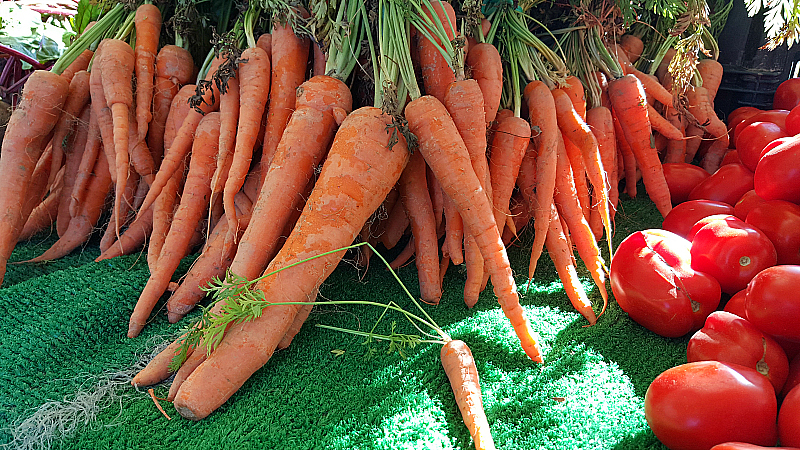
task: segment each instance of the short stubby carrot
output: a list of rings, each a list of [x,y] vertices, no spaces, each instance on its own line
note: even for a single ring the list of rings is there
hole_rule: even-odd
[[[496,47],[490,43],[479,43],[474,46],[471,46],[467,55],[466,64],[471,70],[472,79],[477,81],[482,92],[486,123],[488,124],[494,121],[500,105],[503,83],[503,70],[501,57]]]
[[[0,229],[4,230],[0,238],[0,284],[4,276],[7,261],[16,243],[25,219],[21,218],[22,205],[27,198],[27,191],[34,168],[48,141],[69,92],[69,80],[53,73],[45,71],[34,71],[25,83],[22,99],[10,118],[0,152],[0,178],[6,187],[0,191]]]
[[[534,361],[542,361],[541,353],[533,331],[520,304],[516,286],[502,239],[494,221],[492,207],[474,172],[456,169],[470,164],[467,150],[445,108],[435,97],[426,95],[414,100],[406,106],[405,113],[410,129],[418,138],[420,150],[439,181],[445,193],[453,199],[462,217],[466,230],[474,237],[487,266],[495,293],[504,312],[509,319],[527,355]]]
[[[490,427],[485,413],[477,368],[470,348],[462,340],[450,340],[440,350],[440,359],[453,391],[462,418],[474,441],[476,450],[491,450],[495,448],[494,442],[490,432]]]
[[[372,213],[376,210],[397,181],[408,159],[404,137],[391,147],[387,126],[392,125],[392,118],[373,107],[363,107],[350,114],[340,126],[314,189],[297,224],[280,251],[267,268],[267,273],[322,253],[346,246],[352,243]],[[177,392],[174,404],[181,416],[194,420],[205,418],[234,394],[251,375],[268,361],[303,305],[268,305],[259,318],[252,321],[231,326],[217,348],[188,377]],[[255,284],[269,300],[305,302],[335,268],[345,253],[337,252],[302,263],[267,277]]]

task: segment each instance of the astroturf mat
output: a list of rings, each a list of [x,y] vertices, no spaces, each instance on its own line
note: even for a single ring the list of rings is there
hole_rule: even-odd
[[[163,417],[144,388],[137,390],[125,382],[157,344],[169,341],[198,314],[194,313],[173,326],[166,321],[163,298],[140,337],[127,339],[128,318],[150,274],[143,253],[94,263],[99,253],[96,237],[82,250],[47,264],[9,264],[0,296],[0,444],[19,449],[20,425],[29,427],[26,436],[62,449],[470,449],[474,445],[463,423],[439,358],[440,345],[424,344],[389,354],[388,344],[322,328],[318,324],[369,331],[383,311],[374,307],[317,306],[289,348],[276,353],[230,400],[202,422],[182,419],[168,402],[161,402],[172,421]],[[451,266],[444,279],[444,294],[438,306],[424,306],[442,329],[471,346],[479,372],[485,409],[496,446],[503,449],[663,449],[646,424],[642,402],[649,383],[662,371],[684,362],[687,339],[662,339],[630,320],[613,300],[593,327],[571,307],[546,251],[539,262],[533,284],[526,286],[531,232],[508,249],[526,315],[539,335],[545,361],[541,366],[528,360],[489,286],[474,309],[466,309],[462,298],[465,270]],[[318,299],[393,301],[413,312],[413,306],[376,257],[366,272],[344,261],[324,284]],[[661,217],[643,191],[637,200],[623,199],[616,217],[615,246],[633,231],[660,226]],[[20,261],[39,255],[56,239],[41,235],[16,249],[10,261]],[[397,333],[415,332],[397,313],[384,318],[376,331],[387,332],[395,321]],[[581,262],[578,270],[598,313],[603,302]],[[414,264],[399,269],[399,276],[414,295],[419,294]],[[187,271],[193,257],[185,258],[174,279]],[[169,384],[155,386],[155,395],[165,398]]]

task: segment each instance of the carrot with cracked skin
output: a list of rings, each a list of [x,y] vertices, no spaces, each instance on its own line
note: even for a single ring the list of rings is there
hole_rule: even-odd
[[[455,202],[464,222],[465,228],[474,238],[483,256],[490,275],[495,294],[505,314],[510,320],[526,354],[534,361],[542,361],[541,352],[533,332],[520,304],[515,282],[502,241],[493,217],[492,207],[477,177],[473,172],[454,169],[460,167],[468,167],[469,154],[456,128],[444,106],[432,96],[422,96],[409,103],[404,110],[410,129],[419,139],[419,148],[428,164],[438,178],[443,189]]]
[[[631,75],[627,75],[609,82],[608,89],[610,100],[616,113],[615,117],[618,122],[627,142],[636,158],[649,196],[663,217],[672,209],[669,191],[658,154],[649,144],[651,132],[643,86],[639,79]]]
[[[349,88],[342,82],[329,76],[317,76],[303,83],[297,101],[297,108],[291,117],[276,152],[274,159],[275,164],[271,164],[265,176],[252,214],[254,218],[269,216],[270,220],[253,219],[239,242],[237,253],[231,267],[232,272],[249,279],[259,276],[269,262],[268,258],[274,252],[277,241],[295,207],[302,199],[299,194],[314,176],[314,169],[323,159],[328,146],[336,132],[336,114],[352,110],[352,98]]]
[[[261,171],[262,177],[266,175],[290,117],[295,107],[296,90],[305,80],[307,64],[309,59],[310,45],[309,39],[298,37],[289,23],[285,24],[274,23],[270,39],[271,47],[271,91],[267,113],[267,119],[261,161]],[[304,9],[301,12],[304,17],[308,14]]]
[[[180,261],[190,250],[189,246],[194,232],[207,209],[210,192],[210,180],[215,166],[214,159],[217,155],[219,134],[219,112],[212,112],[203,117],[196,130],[189,167],[184,186],[183,194],[158,258],[156,269],[151,275],[140,296],[129,321],[128,337],[136,337],[144,326],[155,304],[166,289]]]
[[[155,67],[162,21],[160,9],[154,5],[145,3],[139,6],[136,10],[134,21],[136,33],[136,41],[134,50],[135,60],[136,91],[135,110],[138,140],[146,140],[149,123],[152,119],[151,106],[154,88]]]
[[[0,226],[4,231],[0,239],[0,284],[4,276],[7,261],[12,252],[27,217],[21,217],[23,204],[26,201],[33,171],[49,140],[69,91],[69,82],[55,73],[44,71],[34,71],[25,83],[21,101],[9,120],[0,152],[0,178],[7,187],[0,192]]]
[[[337,133],[315,187],[297,224],[281,250],[266,269],[268,273],[298,261],[349,245],[398,180],[408,158],[404,139],[389,148],[390,135],[385,129],[393,120],[375,107],[364,107],[348,115]],[[205,361],[195,368],[177,390],[174,404],[181,416],[198,421],[207,416],[231,397],[252,374],[268,361],[303,305],[268,305],[260,317],[252,321],[231,326],[220,343]],[[265,296],[276,301],[305,301],[337,266],[345,252],[335,252],[286,269],[260,280],[255,287],[263,291]]]
[[[427,185],[425,161],[419,152],[415,152],[411,156],[409,161],[400,177],[398,184],[402,201],[410,221],[415,248],[417,270],[421,299],[427,304],[438,304],[442,294],[441,287],[439,283],[439,263],[438,240],[436,234],[436,227],[432,203]]]
[[[519,117],[511,116],[499,123],[492,140],[491,151],[491,156],[489,160],[490,177],[492,185],[492,203],[494,207],[494,216],[498,230],[501,234],[510,215],[509,202],[520,170],[520,166],[528,148],[531,134],[531,128],[529,122]]]
[[[235,239],[238,232],[237,215],[234,203],[234,198],[243,185],[252,160],[253,149],[257,139],[261,121],[269,97],[270,87],[271,62],[265,51],[257,47],[251,47],[242,52],[241,59],[247,61],[239,63],[239,70],[240,106],[237,131],[234,150],[224,186],[223,197],[224,210],[229,222],[229,237]]]
[[[489,43],[479,43],[474,46],[471,46],[467,55],[466,64],[470,68],[472,79],[476,80],[483,95],[483,101],[485,120],[487,125],[495,120],[500,105],[503,83],[503,74],[502,61],[499,52],[495,46]]]
[[[172,101],[183,85],[189,83],[194,71],[194,63],[188,50],[175,45],[165,45],[159,51],[156,57],[155,64],[156,77],[154,83],[154,91],[152,99],[152,119],[148,127],[147,144],[156,166],[160,164],[164,151],[164,136],[166,123]]]
[[[76,123],[75,135],[67,152],[64,167],[64,176],[62,193],[58,201],[58,208],[55,218],[57,235],[61,236],[66,229],[71,218],[70,209],[71,196],[77,180],[84,153],[86,150],[90,132],[91,124],[91,106],[86,105],[81,113]]]
[[[523,96],[528,106],[530,123],[532,128],[532,139],[536,144],[536,172],[535,177],[537,206],[534,210],[534,241],[532,245],[528,276],[532,280],[538,260],[544,249],[545,239],[551,218],[549,205],[553,202],[553,195],[555,187],[557,149],[558,137],[558,126],[554,99],[547,85],[541,81],[532,81],[524,89]]]
[[[450,340],[441,348],[440,357],[445,373],[452,388],[462,418],[473,439],[476,450],[493,450],[495,447],[483,405],[482,396],[477,368],[471,350],[462,340]]]

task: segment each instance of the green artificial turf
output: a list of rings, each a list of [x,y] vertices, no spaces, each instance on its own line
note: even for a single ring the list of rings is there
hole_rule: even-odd
[[[405,358],[387,351],[387,344],[365,345],[363,338],[319,328],[317,324],[369,330],[381,312],[378,308],[318,306],[288,350],[280,351],[224,405],[202,422],[185,421],[167,402],[162,402],[172,421],[163,418],[146,392],[125,384],[135,363],[159,341],[172,337],[180,328],[167,322],[162,308],[138,338],[125,338],[130,313],[149,275],[144,255],[121,257],[96,263],[96,239],[80,252],[45,265],[10,264],[0,296],[0,441],[16,449],[11,428],[49,401],[53,412],[74,411],[74,399],[85,404],[116,371],[116,396],[100,405],[95,420],[75,425],[75,430],[53,440],[51,448],[70,449],[284,449],[467,449],[473,446],[439,361],[439,345],[424,344],[409,350]],[[664,339],[633,323],[613,301],[594,327],[572,309],[546,253],[538,265],[535,280],[520,300],[540,339],[546,362],[539,366],[527,358],[489,288],[483,293],[476,307],[468,311],[461,298],[465,272],[459,267],[450,267],[444,281],[445,292],[439,306],[425,308],[440,326],[472,348],[481,380],[485,408],[498,449],[565,449],[588,448],[625,449],[663,448],[649,429],[644,418],[643,399],[649,383],[663,370],[684,362],[686,339]],[[395,301],[411,309],[411,304],[387,272],[375,258],[367,274],[343,262],[321,289],[321,297],[333,300]],[[635,230],[660,226],[660,216],[644,193],[637,200],[624,199],[617,214],[615,244]],[[525,290],[529,245],[511,246],[509,254],[521,292]],[[43,252],[55,239],[41,237],[16,249],[11,261],[23,260]],[[398,272],[412,293],[419,293],[413,263]],[[602,302],[582,265],[579,272],[598,311]],[[394,319],[400,332],[414,331],[396,314],[379,329],[384,332]],[[187,257],[175,277],[185,272],[192,258]],[[55,425],[69,426],[67,419],[53,416]],[[167,384],[156,387],[156,395],[166,396]],[[364,357],[370,348],[376,350],[371,358]],[[530,243],[531,235],[524,234],[521,241]],[[192,315],[178,325],[185,327]]]

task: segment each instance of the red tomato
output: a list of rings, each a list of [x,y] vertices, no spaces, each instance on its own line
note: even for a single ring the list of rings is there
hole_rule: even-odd
[[[800,343],[800,292],[800,266],[794,265],[782,265],[767,268],[757,274],[748,285],[745,303],[746,318],[761,330],[776,337],[783,338]]]
[[[664,163],[662,166],[664,174],[671,196],[672,204],[677,205],[688,200],[689,193],[701,182],[710,176],[706,170],[699,166],[688,163]]]
[[[744,194],[734,206],[734,215],[741,220],[745,220],[750,211],[764,202],[755,192],[755,190],[753,189]]]
[[[689,194],[689,200],[702,199],[713,200],[735,205],[744,193],[754,188],[754,173],[741,164],[733,163],[722,166],[710,176],[696,186]]]
[[[800,103],[800,78],[791,78],[782,82],[776,89],[773,99],[773,108],[778,109],[792,109]]]
[[[744,128],[754,122],[771,122],[776,124],[780,127],[785,130],[786,117],[790,114],[788,110],[774,109],[772,110],[760,112],[738,123],[734,129],[733,138],[733,142],[737,142],[738,136]]]
[[[785,397],[781,405],[778,417],[778,429],[781,445],[795,447],[800,447],[800,387],[794,387]]]
[[[729,149],[725,154],[722,160],[720,166],[734,163],[740,163],[741,165],[741,160],[736,149]]]
[[[719,444],[714,446],[709,450],[799,450],[794,447],[768,447],[738,442],[726,442],[728,443]]]
[[[716,220],[740,220],[734,216],[730,214],[715,214],[704,218],[697,221],[690,229],[687,235],[687,239],[691,241],[700,229],[706,225]]]
[[[789,135],[794,135],[800,133],[800,109],[799,105],[791,109],[786,119],[786,130]]]
[[[763,110],[750,106],[737,107],[737,108],[730,112],[726,120],[728,126],[731,128],[735,127],[735,124],[762,111]]]
[[[756,371],[741,365],[716,361],[702,361],[684,364],[669,369],[657,376],[648,388],[645,397],[645,418],[657,438],[672,450],[705,450],[717,444],[734,441],[745,442],[765,446],[775,445],[777,438],[777,401],[772,386],[767,379]]]
[[[770,240],[763,232],[739,219],[733,217],[719,220],[713,220],[698,230],[691,242],[691,264],[693,269],[713,276],[720,284],[722,292],[733,294],[745,288],[750,280],[763,270],[776,264],[777,256],[776,251]]]
[[[769,151],[778,146],[790,141],[794,138],[794,135],[788,135],[790,136],[783,137],[775,140],[766,145],[762,151],[759,159],[765,155]]]
[[[780,393],[778,397],[781,399],[785,397],[791,390],[800,385],[800,355],[795,355],[793,359],[791,359],[789,367],[789,371],[788,376],[783,388]]]
[[[636,322],[659,335],[667,337],[678,337],[701,328],[706,317],[718,307],[721,295],[719,284],[710,276],[692,270],[690,262],[690,242],[683,238],[666,230],[653,229],[636,232],[630,235],[619,245],[612,260],[609,277],[614,297],[622,309]]]
[[[735,294],[726,302],[723,310],[743,318],[746,318],[745,302],[746,298],[746,289],[744,289]],[[780,345],[789,360],[800,355],[800,342],[794,342],[778,337],[770,336]],[[796,369],[797,383],[800,383],[800,360],[798,360]],[[792,370],[790,364],[789,377],[791,379]],[[786,389],[784,385],[784,392]],[[787,385],[789,382],[787,379]]]
[[[750,224],[764,232],[776,248],[777,254],[777,264],[791,264],[800,265],[800,206],[781,200],[770,200],[758,205],[748,213],[745,222]]]
[[[723,309],[725,311],[736,315],[742,318],[746,317],[745,311],[745,307],[746,289],[743,289],[732,296],[726,303]]]
[[[774,140],[788,136],[785,130],[776,124],[771,122],[753,122],[742,130],[738,135],[735,142],[735,146],[742,164],[751,171],[754,171],[757,165],[764,148]]]
[[[734,213],[734,208],[730,205],[725,203],[708,200],[691,200],[679,204],[672,208],[664,219],[661,228],[672,232],[688,239],[688,232],[697,221],[709,216],[719,214],[724,214],[729,215]]]
[[[757,194],[765,200],[784,200],[794,203],[800,203],[800,134],[787,142],[772,149],[761,158],[755,172],[754,181],[754,187]]]
[[[687,362],[711,360],[740,364],[755,370],[765,376],[772,384],[776,393],[781,390],[788,376],[789,362],[783,349],[774,339],[759,330],[747,320],[735,314],[724,311],[716,311],[708,316],[702,329],[698,330],[691,338],[687,346]]]

